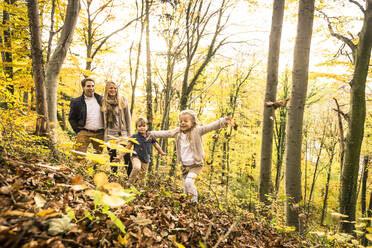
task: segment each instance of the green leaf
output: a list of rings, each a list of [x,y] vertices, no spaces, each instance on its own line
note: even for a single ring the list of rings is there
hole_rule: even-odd
[[[108,212],[106,213],[117,227],[120,229],[123,234],[125,234],[126,233],[124,224],[122,222],[115,214],[110,211],[106,211]]]
[[[71,207],[67,206],[66,209],[66,213],[69,218],[73,220],[77,221],[74,211]]]
[[[85,217],[92,221],[93,220],[93,216],[91,215],[89,211],[85,211]]]
[[[202,248],[206,248],[203,242],[199,241],[199,246]]]

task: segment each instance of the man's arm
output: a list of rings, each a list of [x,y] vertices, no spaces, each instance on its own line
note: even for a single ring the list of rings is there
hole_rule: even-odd
[[[78,126],[77,122],[78,114],[76,108],[77,110],[77,104],[76,102],[72,100],[70,103],[70,108],[69,117],[68,119],[71,126],[75,133],[78,133]]]

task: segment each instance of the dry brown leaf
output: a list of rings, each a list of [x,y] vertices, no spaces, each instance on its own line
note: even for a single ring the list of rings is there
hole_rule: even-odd
[[[7,211],[2,214],[2,216],[17,216],[32,217],[34,216],[34,214],[29,212],[24,212],[16,210],[11,210],[13,211]]]
[[[83,179],[82,175],[78,175],[76,176],[71,179],[72,183],[72,184],[76,185],[79,184],[83,184],[84,182],[83,183]]]

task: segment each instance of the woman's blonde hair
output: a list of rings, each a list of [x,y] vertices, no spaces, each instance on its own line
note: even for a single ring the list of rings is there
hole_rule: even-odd
[[[116,83],[110,80],[108,81],[106,81],[104,95],[102,102],[102,109],[101,107],[102,112],[106,112],[107,108],[108,91],[111,84],[114,84],[117,88],[117,93],[115,97],[115,99],[118,103],[119,110],[120,110],[124,109],[126,105],[125,103],[126,99],[124,97],[120,97],[119,92],[119,85]]]

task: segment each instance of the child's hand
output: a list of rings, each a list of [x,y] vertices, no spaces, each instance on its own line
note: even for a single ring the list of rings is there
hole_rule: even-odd
[[[120,162],[122,158],[120,157],[115,157],[113,160],[113,162]]]
[[[232,122],[230,121],[232,121],[232,117],[230,116],[226,116],[228,117],[225,117],[226,122],[227,120],[228,125],[232,126]]]
[[[149,133],[148,131],[147,135],[149,136],[147,136],[146,141],[150,140],[153,136],[150,131]]]
[[[161,156],[165,156],[168,155],[164,152],[161,152],[160,154]]]

